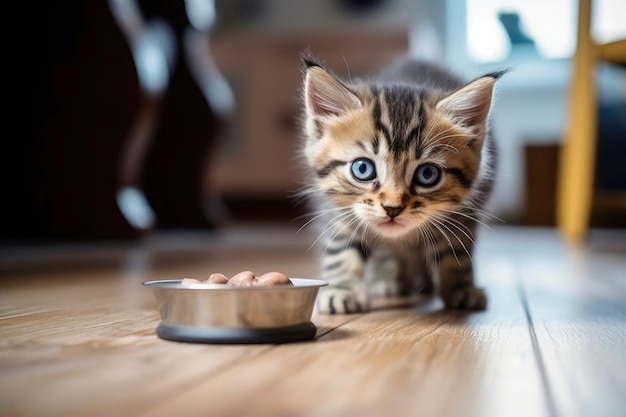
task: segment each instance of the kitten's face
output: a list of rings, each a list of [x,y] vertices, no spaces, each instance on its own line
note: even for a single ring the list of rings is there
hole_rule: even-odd
[[[425,91],[409,86],[392,86],[386,87],[356,86],[348,88],[318,66],[308,69],[306,84],[308,140],[304,151],[309,164],[317,174],[317,185],[326,198],[336,206],[349,208],[349,212],[354,213],[353,225],[391,239],[404,236],[429,224],[444,231],[448,226],[440,218],[451,213],[466,197],[479,173],[486,117],[490,107],[492,82],[487,81],[457,96]],[[472,101],[481,101],[479,109]],[[488,87],[488,95],[481,88]]]

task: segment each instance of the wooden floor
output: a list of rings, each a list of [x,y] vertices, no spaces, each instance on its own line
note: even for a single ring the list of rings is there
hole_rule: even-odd
[[[231,273],[248,268],[260,272],[279,269],[291,276],[315,277],[317,269],[313,251],[305,251],[314,239],[306,233],[296,234],[290,226],[229,228],[218,234],[158,235],[140,244],[110,244],[1,249],[0,258],[0,416],[231,416],[235,417],[358,416],[597,417],[626,416],[626,233],[614,231],[596,231],[587,249],[564,247],[553,230],[500,227],[483,231],[476,259],[480,283],[491,297],[488,311],[469,315],[441,311],[438,300],[407,307],[381,308],[367,314],[313,317],[319,331],[315,341],[295,344],[222,346],[178,343],[159,340],[154,333],[159,317],[150,290],[140,285],[143,280],[172,277],[205,277],[212,271]]]

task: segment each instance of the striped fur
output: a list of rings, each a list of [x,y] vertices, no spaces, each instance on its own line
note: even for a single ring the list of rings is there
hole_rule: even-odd
[[[322,252],[321,261],[322,275],[331,285],[320,292],[317,308],[322,313],[349,313],[367,310],[370,295],[397,295],[419,290],[435,284],[447,308],[484,309],[487,301],[484,292],[474,286],[471,256],[475,242],[476,226],[481,223],[484,213],[483,207],[492,187],[495,158],[494,146],[487,129],[494,83],[500,74],[490,74],[465,85],[447,72],[428,64],[408,61],[398,64],[376,81],[346,83],[334,75],[315,58],[307,54],[304,59],[305,140],[302,153],[311,172],[311,178],[306,191],[320,235],[318,241]],[[366,166],[375,167],[375,178],[360,179],[356,176],[366,171]],[[433,185],[426,182],[438,176],[440,180]],[[426,181],[415,172],[424,169]]]

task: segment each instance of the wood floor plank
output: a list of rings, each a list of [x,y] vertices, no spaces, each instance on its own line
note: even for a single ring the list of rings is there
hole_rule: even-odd
[[[232,364],[272,349],[272,345],[226,346],[177,343],[161,340],[154,334],[159,314],[150,289],[141,286],[141,281],[158,277],[201,276],[209,271],[237,271],[243,262],[251,268],[263,270],[267,268],[311,274],[316,265],[311,254],[284,248],[272,251],[243,249],[236,253],[217,255],[199,249],[198,256],[187,256],[184,263],[164,263],[149,253],[142,254],[140,263],[136,258],[109,266],[98,265],[93,268],[54,268],[50,271],[40,268],[21,272],[0,282],[0,416],[80,416],[135,415],[166,396],[176,395],[221,372]],[[316,321],[319,334],[325,334],[352,317],[326,317]]]
[[[547,416],[548,412],[529,336],[525,313],[513,281],[513,270],[505,263],[492,262],[484,268],[493,300],[488,312],[469,315],[439,311],[440,304],[429,304],[420,308],[375,311],[348,322],[313,343],[278,346],[259,355],[240,362],[219,375],[175,396],[167,398],[146,412],[146,416],[170,416],[177,413],[192,416],[376,416],[383,415],[406,416],[425,415],[448,416]]]
[[[224,370],[235,364],[272,349],[273,345],[239,345],[229,346],[177,343],[158,339],[154,333],[156,318],[152,312],[145,311],[134,323],[128,323],[130,314],[119,313],[106,322],[101,320],[91,326],[87,314],[79,317],[87,323],[82,328],[82,335],[72,334],[77,329],[78,319],[60,323],[59,328],[27,341],[17,340],[17,345],[1,347],[0,355],[0,415],[23,416],[81,416],[136,415],[165,397],[179,394],[209,379],[214,379]],[[321,334],[327,332],[351,318],[338,316],[317,320]],[[25,393],[38,392],[26,402]],[[67,324],[67,332],[58,331]]]
[[[606,253],[563,247],[554,235],[541,241],[540,245],[535,244],[527,250],[519,268],[540,356],[557,415],[565,417],[576,417],[581,416],[616,417],[626,415],[624,397],[626,390],[626,297],[620,286],[614,284],[620,281],[623,285],[626,268],[626,257],[607,257]]]
[[[95,416],[123,415],[282,416],[466,416],[611,417],[623,414],[620,401],[626,391],[624,358],[625,317],[624,254],[619,245],[596,245],[580,250],[564,249],[553,231],[498,228],[482,237],[476,256],[478,279],[491,297],[488,311],[469,315],[440,311],[438,302],[411,308],[378,309],[365,315],[314,316],[318,329],[317,341],[284,345],[218,346],[160,341],[153,332],[159,318],[151,292],[140,283],[152,278],[200,276],[216,271],[230,273],[245,269],[265,271],[277,268],[291,275],[316,276],[315,254],[306,252],[307,245],[269,229],[262,233],[244,231],[209,242],[184,238],[168,249],[167,242],[121,254],[114,262],[82,263],[80,268],[66,267],[67,254],[59,264],[52,255],[30,268],[27,255],[16,264],[3,260],[5,274],[0,281],[0,416]]]
[[[206,377],[218,372],[231,363],[269,348],[265,346],[212,347],[190,344],[176,345],[166,342],[145,343],[139,338],[120,339],[127,342],[126,346],[107,346],[107,350],[98,352],[91,346],[75,346],[63,348],[50,347],[13,356],[12,361],[25,361],[29,364],[3,370],[0,383],[3,388],[0,397],[0,410],[2,415],[13,416],[82,416],[135,415],[160,398],[199,383]],[[181,362],[194,361],[193,365],[181,366]],[[12,359],[3,354],[2,362]]]

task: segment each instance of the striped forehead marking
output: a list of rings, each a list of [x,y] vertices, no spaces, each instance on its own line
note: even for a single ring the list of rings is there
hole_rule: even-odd
[[[415,90],[401,85],[385,86],[384,87],[372,86],[371,90],[374,102],[372,116],[376,128],[387,142],[394,159],[399,160],[409,151],[414,148],[419,155],[423,142],[422,137],[423,128],[427,122],[427,115],[425,107],[426,94],[424,90]]]

